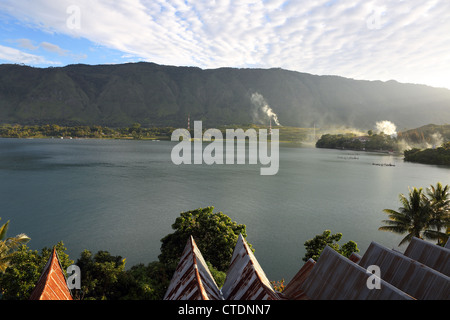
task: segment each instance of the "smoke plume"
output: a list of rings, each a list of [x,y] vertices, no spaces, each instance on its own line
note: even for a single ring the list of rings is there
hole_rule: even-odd
[[[376,122],[376,128],[378,132],[379,133],[383,133],[392,137],[396,137],[397,135],[397,129],[394,123],[390,122],[391,121],[383,120],[385,121]]]
[[[279,122],[277,114],[273,112],[273,111],[262,95],[258,93],[253,93],[251,97],[251,101],[254,108],[253,109],[253,120],[258,123],[267,124],[268,120],[271,118],[275,125],[280,126],[280,122]]]

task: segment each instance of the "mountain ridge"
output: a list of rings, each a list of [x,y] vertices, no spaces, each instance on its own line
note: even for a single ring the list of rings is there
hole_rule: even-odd
[[[37,68],[20,65],[0,64],[0,123],[79,125],[101,125],[113,127],[128,126],[137,121],[144,126],[167,126],[182,127],[186,126],[188,114],[192,120],[201,120],[209,127],[231,124],[269,124],[269,118],[265,111],[272,110],[277,116],[281,125],[300,127],[342,126],[364,129],[372,129],[377,121],[388,120],[396,124],[399,129],[416,128],[428,123],[442,124],[450,121],[450,90],[418,84],[404,84],[396,81],[358,80],[332,75],[316,75],[277,68],[264,69],[242,68],[231,68],[203,69],[196,67],[166,66],[148,62],[139,62],[111,65],[90,65],[80,64],[61,67]],[[256,94],[260,99],[252,99]]]

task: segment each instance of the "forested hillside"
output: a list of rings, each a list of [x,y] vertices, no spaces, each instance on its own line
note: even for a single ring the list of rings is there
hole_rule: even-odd
[[[333,76],[319,76],[280,69],[240,69],[226,68],[205,70],[193,67],[178,67],[157,65],[152,63],[130,63],[115,65],[73,65],[57,68],[36,68],[20,65],[0,65],[0,123],[19,124],[98,125],[113,127],[123,127],[138,122],[144,127],[155,126],[186,127],[188,114],[194,120],[203,120],[207,127],[232,124],[269,124],[268,111],[273,111],[281,125],[297,127],[349,126],[366,130],[373,128],[376,121],[389,120],[396,124],[399,130],[415,128],[427,123],[443,124],[450,119],[450,90],[434,88],[421,85],[403,84],[393,81],[384,82],[355,80]]]

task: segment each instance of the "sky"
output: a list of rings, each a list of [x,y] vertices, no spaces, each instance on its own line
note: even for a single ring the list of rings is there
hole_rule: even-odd
[[[321,0],[315,1],[293,0],[168,0],[125,0],[117,1],[99,0],[1,0],[0,5],[0,63],[13,63],[39,67],[59,67],[71,64],[113,64],[144,61],[165,65],[192,66],[208,69],[224,67],[243,68],[278,68],[320,75],[333,75],[362,80],[394,80],[404,83],[417,83],[450,89],[450,0]]]

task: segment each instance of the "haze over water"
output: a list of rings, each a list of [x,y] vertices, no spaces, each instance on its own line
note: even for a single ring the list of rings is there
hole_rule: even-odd
[[[340,244],[354,239],[363,254],[372,240],[390,248],[396,248],[402,236],[376,230],[388,216],[381,211],[386,208],[397,209],[400,205],[398,198],[399,193],[408,193],[408,187],[427,187],[438,182],[449,185],[449,168],[402,162],[402,157],[383,154],[281,146],[279,170],[275,176],[260,176],[260,165],[174,165],[169,155],[175,143],[166,141],[78,140],[47,139],[43,140],[0,139],[0,194],[2,223],[11,220],[8,236],[24,232],[31,237],[28,247],[39,250],[45,246],[50,247],[63,240],[71,259],[76,261],[83,250],[87,249],[94,253],[103,249],[127,259],[127,268],[139,263],[155,262],[160,251],[160,239],[172,232],[171,226],[181,212],[209,206],[230,216],[232,220],[247,226],[248,242],[253,245],[256,257],[270,280],[290,279],[303,264],[304,242],[327,229],[344,234]],[[372,163],[390,163],[396,166],[377,166]]]

